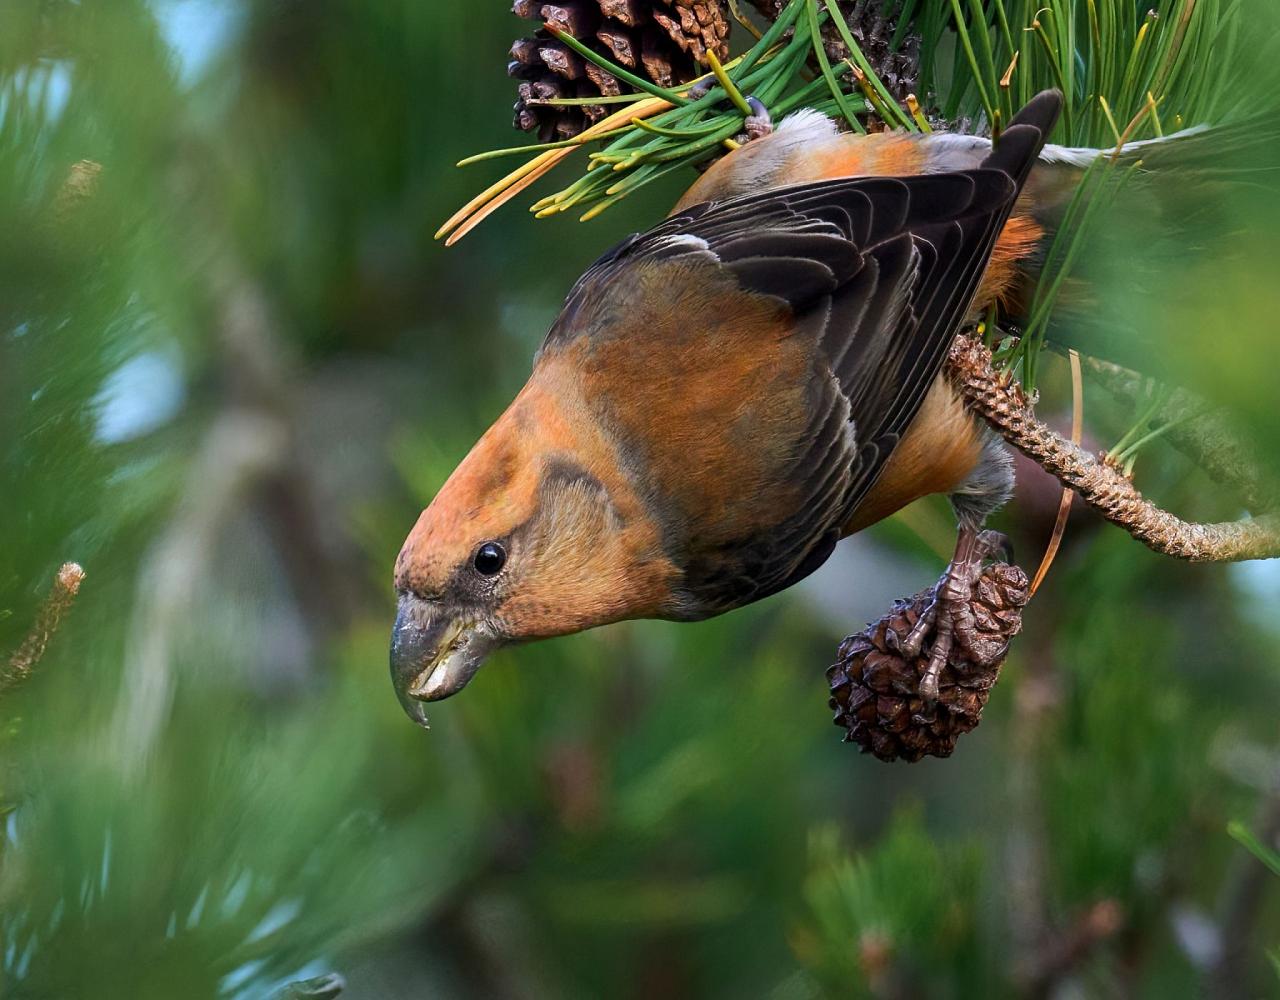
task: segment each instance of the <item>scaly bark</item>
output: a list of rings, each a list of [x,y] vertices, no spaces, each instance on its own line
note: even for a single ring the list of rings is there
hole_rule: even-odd
[[[66,613],[70,608],[85,576],[83,569],[78,563],[68,562],[59,569],[49,595],[39,609],[36,620],[28,634],[0,672],[0,693],[23,682],[31,675]]]
[[[964,335],[956,340],[947,363],[947,375],[973,412],[981,416],[1007,441],[1072,489],[1106,519],[1121,527],[1156,552],[1197,562],[1245,560],[1280,557],[1280,515],[1272,514],[1231,522],[1204,524],[1188,522],[1164,510],[1145,498],[1125,475],[1056,433],[1037,418],[1031,403],[1016,382],[1006,381],[993,369],[991,352],[979,341]]]

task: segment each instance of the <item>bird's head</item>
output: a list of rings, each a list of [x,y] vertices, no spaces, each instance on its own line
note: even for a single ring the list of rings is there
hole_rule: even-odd
[[[449,697],[468,683],[491,651],[506,644],[571,633],[622,619],[659,614],[670,591],[671,565],[662,552],[658,531],[620,473],[615,453],[594,422],[586,418],[572,389],[549,376],[535,376],[505,414],[489,429],[423,512],[404,543],[396,563],[395,582],[399,603],[391,644],[391,673],[400,701],[415,722],[426,723],[422,703]]]

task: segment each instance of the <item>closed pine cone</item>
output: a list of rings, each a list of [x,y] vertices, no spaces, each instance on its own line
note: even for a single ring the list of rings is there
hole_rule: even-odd
[[[723,61],[728,57],[729,17],[726,0],[564,0],[558,3],[544,3],[539,0],[516,0],[512,11],[519,16],[539,20],[569,34],[597,53],[664,88],[677,85],[706,73],[708,49]],[[512,45],[508,74],[520,80],[513,124],[519,129],[537,132],[540,142],[570,138],[608,113],[605,105],[555,106],[535,103],[552,98],[585,98],[632,93],[634,89],[555,39],[544,29],[529,37],[519,39]]]
[[[847,637],[839,648],[837,662],[827,671],[835,724],[846,729],[845,739],[886,762],[901,759],[914,762],[928,755],[944,757],[952,754],[959,736],[977,727],[1012,637],[1021,630],[1022,609],[1030,596],[1027,575],[1017,566],[999,563],[984,568],[969,605],[980,636],[981,651],[988,666],[978,665],[958,643],[941,675],[939,700],[930,707],[919,695],[920,682],[928,662],[931,645],[927,642],[919,658],[907,662],[886,640],[890,630],[903,640],[934,599],[933,587],[896,603],[890,613],[860,633]]]

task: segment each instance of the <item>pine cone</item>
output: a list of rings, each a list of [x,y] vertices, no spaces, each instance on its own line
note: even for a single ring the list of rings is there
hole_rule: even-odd
[[[705,72],[707,50],[714,51],[721,60],[727,59],[730,24],[726,0],[564,0],[558,3],[544,3],[539,0],[516,0],[512,11],[520,17],[540,20],[570,35],[617,64],[666,88],[687,81]],[[632,88],[539,29],[532,37],[518,39],[512,46],[508,74],[520,79],[514,122],[515,128],[537,132],[540,142],[571,138],[608,113],[605,105],[559,107],[535,103],[548,98],[610,96],[633,92]]]
[[[1027,575],[1017,566],[1000,563],[984,568],[969,605],[980,636],[982,658],[991,665],[980,666],[957,645],[940,678],[940,699],[930,707],[919,696],[919,686],[929,659],[930,643],[918,659],[908,662],[885,639],[890,631],[903,640],[933,600],[935,587],[921,592],[909,599],[897,601],[889,614],[860,633],[847,637],[839,648],[838,661],[827,671],[835,724],[846,728],[846,742],[854,742],[883,761],[917,761],[927,755],[945,757],[952,754],[959,736],[977,727],[1011,639],[1021,630],[1022,609],[1030,598]]]
[[[891,46],[904,6],[904,0],[838,0],[837,6],[845,18],[851,33],[872,68],[891,94],[901,103],[909,93],[916,93],[918,87],[921,37],[918,31],[908,28],[895,52]],[[833,64],[843,61],[849,54],[836,25],[828,21],[822,29],[827,53]],[[772,20],[788,5],[789,0],[752,0],[764,16]]]

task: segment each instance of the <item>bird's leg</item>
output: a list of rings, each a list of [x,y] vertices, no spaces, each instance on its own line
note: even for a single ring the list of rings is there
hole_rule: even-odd
[[[766,106],[759,99],[752,95],[747,95],[746,100],[753,113],[744,119],[744,128],[749,141],[761,138],[772,133],[774,128],[772,117]]]
[[[903,652],[914,657],[919,656],[928,634],[932,631],[933,641],[928,664],[919,687],[921,698],[931,704],[938,698],[940,675],[957,643],[977,664],[988,665],[989,658],[974,641],[977,637],[977,630],[970,604],[972,594],[986,559],[1001,552],[1007,560],[1013,558],[1008,538],[1000,533],[962,524],[959,530],[956,549],[952,560],[937,584],[933,603],[899,647]]]
[[[1008,454],[992,436],[984,442],[983,458],[964,485],[952,498],[958,521],[958,536],[953,558],[937,584],[933,601],[904,639],[890,638],[904,657],[912,659],[919,657],[929,636],[934,636],[929,661],[919,687],[921,698],[931,705],[938,698],[940,674],[957,642],[975,663],[988,666],[991,657],[975,641],[977,632],[970,601],[985,560],[999,553],[1009,562],[1013,557],[1009,538],[997,532],[981,529],[987,517],[1007,499],[1012,489],[1012,466]]]

